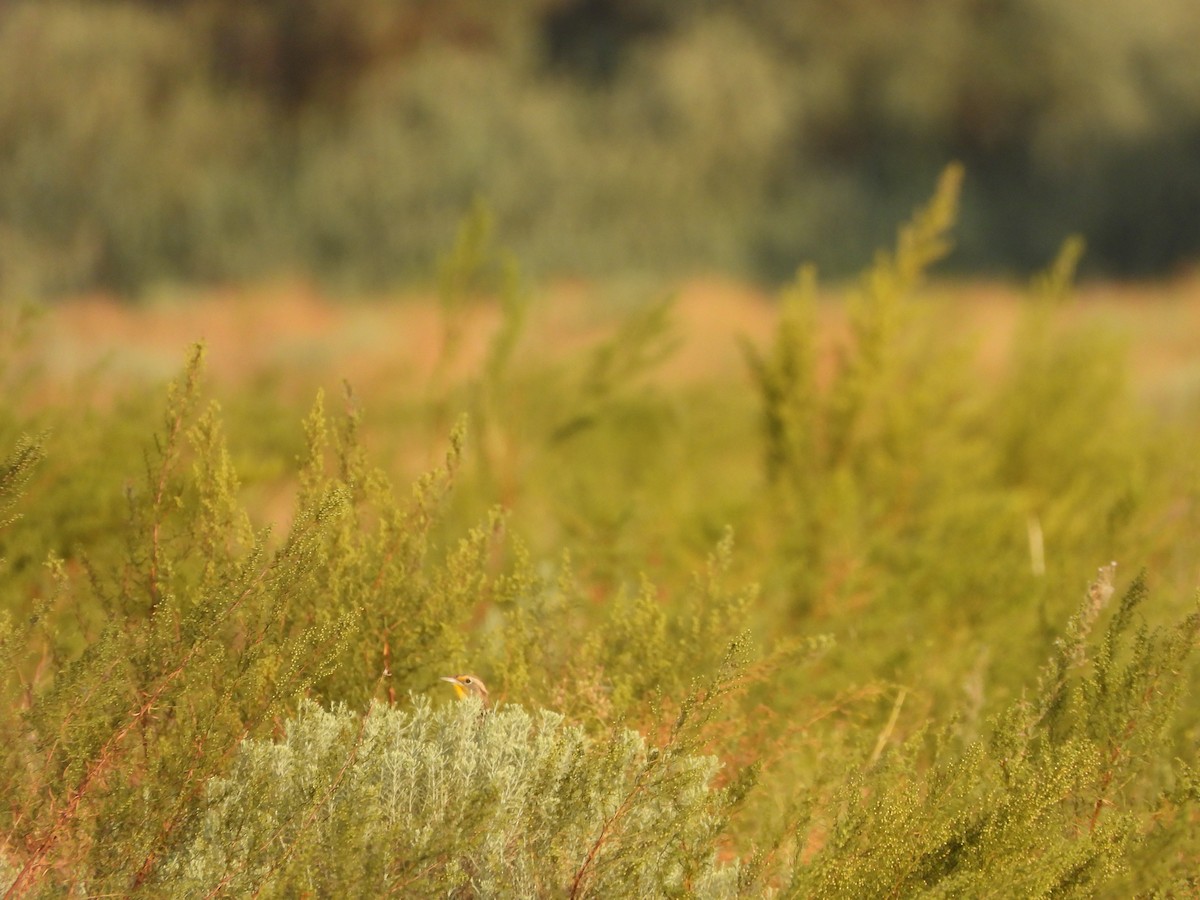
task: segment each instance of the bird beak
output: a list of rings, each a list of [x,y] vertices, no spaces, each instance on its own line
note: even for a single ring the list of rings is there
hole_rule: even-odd
[[[453,685],[456,692],[457,697],[461,699],[466,696],[466,691],[461,684],[456,678],[443,676],[440,680],[447,682]]]

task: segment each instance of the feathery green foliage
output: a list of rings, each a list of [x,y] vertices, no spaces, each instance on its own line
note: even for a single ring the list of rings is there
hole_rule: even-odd
[[[1034,288],[1007,365],[998,377],[979,379],[969,348],[946,339],[948,307],[926,290],[925,271],[946,249],[961,175],[951,168],[929,203],[855,286],[847,335],[830,365],[815,332],[822,304],[813,270],[799,273],[768,349],[745,346],[750,382],[697,389],[663,381],[656,370],[674,345],[669,303],[649,304],[575,361],[553,362],[523,342],[529,294],[492,244],[484,214],[465,226],[444,270],[445,360],[435,379],[364,400],[347,387],[334,411],[320,393],[306,415],[277,400],[207,385],[200,346],[154,405],[135,389],[106,409],[76,400],[29,415],[9,392],[0,402],[0,824],[0,887],[10,896],[434,895],[477,896],[1172,896],[1195,890],[1200,794],[1194,761],[1197,617],[1189,567],[1153,565],[1194,555],[1196,479],[1189,422],[1169,441],[1122,387],[1122,351],[1104,335],[1062,328],[1078,246],[1072,242]],[[457,351],[480,278],[502,291],[504,317],[479,372],[462,374]],[[405,489],[383,461],[414,445],[445,447],[443,460]],[[466,671],[487,680],[491,706],[453,702],[438,677]],[[1079,575],[1112,558],[1152,565],[1126,586],[1107,565],[1078,605]],[[9,342],[0,369],[17,389],[38,379]],[[266,489],[288,498],[283,513],[252,502]]]
[[[795,874],[790,888],[799,896],[1097,896],[1124,874],[1127,856],[1141,840],[1141,829],[1159,814],[1161,790],[1177,777],[1155,757],[1176,712],[1181,689],[1177,677],[1200,633],[1200,613],[1169,629],[1139,628],[1132,615],[1147,593],[1140,579],[1127,590],[1099,642],[1091,637],[1113,589],[1114,565],[1102,569],[1032,691],[995,717],[986,738],[962,744],[951,727],[931,736],[920,733],[876,765],[865,766],[836,788],[825,844]],[[1181,859],[1161,861],[1162,870],[1180,872]]]

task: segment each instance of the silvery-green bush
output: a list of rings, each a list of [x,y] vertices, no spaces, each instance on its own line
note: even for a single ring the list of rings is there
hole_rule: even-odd
[[[617,728],[606,739],[594,740],[556,713],[506,705],[488,712],[473,700],[436,707],[418,696],[407,709],[376,703],[365,713],[304,703],[280,740],[247,740],[228,774],[209,783],[191,841],[163,866],[161,888],[176,896],[205,896],[215,889],[231,896],[426,896],[463,894],[496,897],[571,896],[728,896],[737,892],[738,865],[717,863],[714,844],[730,794],[709,786],[720,764],[714,759],[650,747],[639,732]]]

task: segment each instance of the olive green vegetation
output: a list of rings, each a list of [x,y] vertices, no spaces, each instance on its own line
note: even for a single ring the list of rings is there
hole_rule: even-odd
[[[848,297],[852,327],[831,376],[818,375],[811,269],[783,294],[779,329],[767,346],[746,345],[747,380],[699,389],[656,381],[653,370],[673,347],[669,303],[648,304],[582,357],[556,364],[520,342],[529,297],[511,263],[491,248],[486,216],[469,220],[441,267],[447,358],[429,383],[398,388],[369,416],[349,391],[333,411],[320,396],[309,411],[274,409],[235,389],[213,400],[199,347],[167,389],[131,389],[112,407],[21,405],[38,388],[38,371],[18,365],[16,313],[5,330],[0,483],[0,884],[13,896],[444,896],[1124,897],[1192,895],[1200,862],[1195,581],[1200,487],[1194,466],[1195,424],[1141,413],[1124,390],[1121,349],[1105,335],[1064,330],[1053,310],[1069,300],[1077,242],[1034,284],[1003,376],[983,380],[943,324],[922,276],[948,250],[962,172],[955,168]],[[499,290],[506,319],[476,377],[451,378],[464,307],[481,282]],[[396,485],[368,446],[444,447],[444,460],[410,487]],[[295,500],[286,526],[269,528],[251,498],[271,479],[290,485]],[[455,699],[438,677],[468,670],[486,679],[493,706]]]
[[[1088,264],[1100,272],[1162,275],[1198,253],[1200,81],[1193,50],[1200,41],[1200,7],[1185,0],[1010,0],[918,0],[898,5],[885,0],[577,2],[558,0],[254,0],[9,0],[0,14],[0,289],[46,295],[99,288],[138,293],[166,283],[262,278],[298,271],[351,288],[421,277],[476,195],[486,199],[522,263],[536,274],[597,274],[636,268],[660,276],[707,269],[784,281],[802,259],[850,274],[919,199],[944,163],[961,159],[972,174],[965,201],[958,260],[969,270],[1029,271],[1051,256],[1062,235],[1079,230],[1089,241]]]

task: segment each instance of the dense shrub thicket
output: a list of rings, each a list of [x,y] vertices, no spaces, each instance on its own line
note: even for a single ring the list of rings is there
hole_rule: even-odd
[[[634,267],[659,273],[702,267],[786,279],[800,258],[848,273],[918,199],[944,162],[959,158],[971,172],[960,259],[968,266],[1029,267],[1044,261],[1063,233],[1077,229],[1089,238],[1092,265],[1123,273],[1163,272],[1200,250],[1195,215],[1200,193],[1194,161],[1200,136],[1200,77],[1192,59],[1200,34],[1200,10],[1187,2],[921,0],[917,2],[631,2],[343,0],[176,0],[12,0],[0,10],[0,281],[10,290],[142,289],[164,281],[258,277],[299,269],[325,278],[372,284],[419,274],[476,195],[487,198],[523,262],[538,272],[596,273]]]
[[[945,332],[921,276],[947,249],[961,174],[950,169],[935,195],[858,283],[850,331],[832,374],[820,374],[812,337],[813,275],[797,278],[770,346],[746,348],[750,380],[693,392],[652,377],[671,345],[669,306],[650,305],[565,370],[520,343],[525,294],[515,277],[500,282],[507,318],[478,377],[401,387],[368,417],[350,393],[334,412],[321,397],[294,428],[275,433],[258,397],[209,395],[200,348],[166,391],[131,392],[113,408],[26,406],[39,378],[6,336],[0,412],[0,886],[12,896],[764,896],[1176,896],[1194,893],[1200,861],[1200,780],[1197,775],[1195,540],[1200,494],[1192,457],[1195,422],[1165,423],[1139,413],[1122,390],[1120,351],[1102,336],[1062,330],[1053,309],[1068,301],[1074,244],[1035,285],[1004,377],[982,381]],[[442,273],[448,335],[471,281],[495,263],[480,219],[466,226]],[[366,447],[378,443],[445,445],[445,461],[402,491]],[[287,524],[272,531],[252,499],[269,478],[288,486],[295,502]],[[488,681],[492,705],[454,701],[437,677],[468,670]]]

